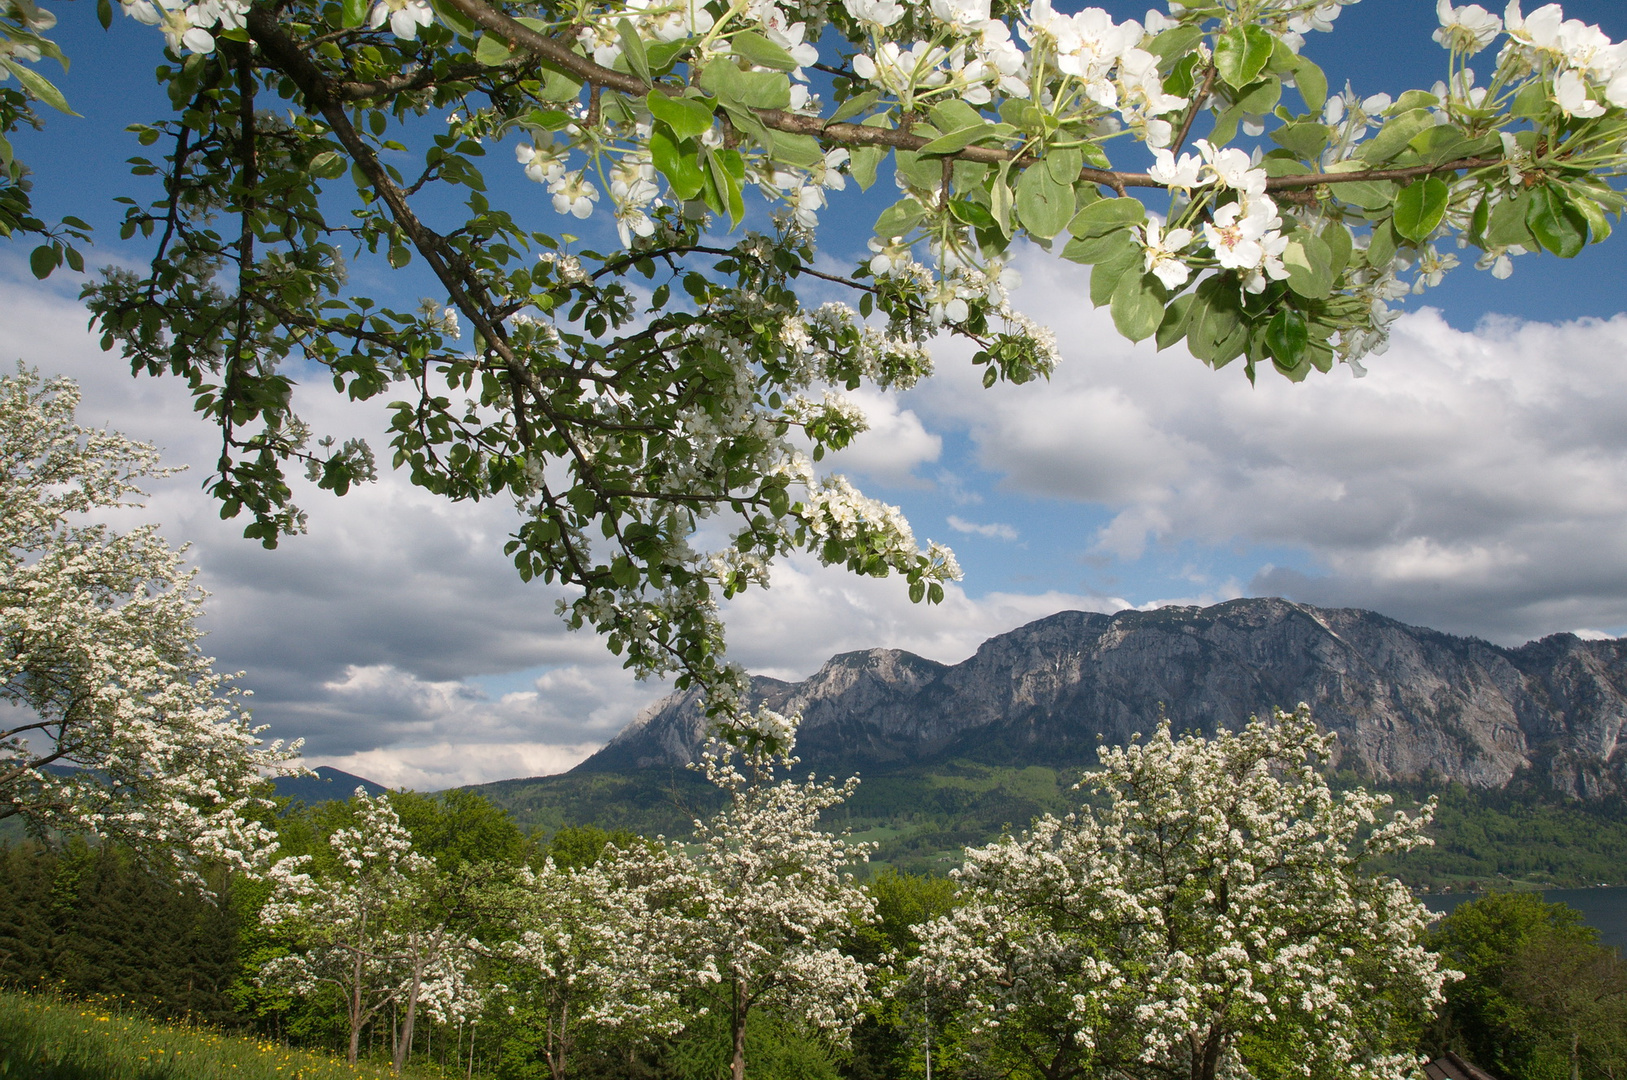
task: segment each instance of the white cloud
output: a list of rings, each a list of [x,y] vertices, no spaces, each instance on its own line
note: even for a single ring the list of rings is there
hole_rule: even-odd
[[[1061,610],[1119,611],[1129,606],[1122,598],[1071,594],[1053,590],[1033,595],[997,592],[972,599],[957,583],[946,586],[943,604],[911,604],[902,578],[859,578],[839,568],[822,567],[811,557],[795,556],[775,567],[771,588],[744,593],[729,602],[724,611],[729,626],[730,658],[753,672],[785,679],[800,679],[816,671],[832,654],[881,647],[898,648],[945,663],[956,663],[970,656],[985,639]]]
[[[862,388],[843,393],[862,410],[869,425],[848,447],[827,456],[822,466],[825,471],[855,474],[899,486],[921,486],[923,482],[912,474],[916,466],[939,460],[943,440],[937,435],[928,433],[916,413],[902,407],[897,396]]]
[[[958,532],[981,536],[987,538],[1011,541],[1018,539],[1018,531],[1010,525],[1002,523],[993,523],[981,524],[969,521],[956,515],[948,515],[947,522],[952,529]]]
[[[328,765],[389,787],[430,791],[509,778],[543,776],[567,771],[599,749],[600,742],[563,746],[527,743],[458,745],[450,742],[432,745],[370,750],[342,756],[312,757],[310,766]]]
[[[1248,591],[1288,593],[1312,603],[1370,607],[1426,625],[1514,642],[1575,625],[1627,626],[1627,387],[1627,316],[1554,325],[1490,319],[1471,333],[1455,330],[1428,308],[1400,319],[1389,353],[1369,359],[1370,377],[1356,381],[1345,368],[1295,385],[1266,370],[1252,389],[1236,364],[1215,373],[1180,350],[1128,344],[1114,333],[1108,313],[1080,303],[1088,272],[1052,260],[1028,264],[1017,306],[1055,329],[1066,359],[1049,382],[980,392],[972,365],[940,359],[938,379],[909,399],[931,429],[960,426],[971,435],[981,464],[1014,491],[1107,507],[1115,515],[1094,536],[1094,552],[1133,564],[1151,544],[1264,545],[1302,549],[1319,565],[1313,575],[1265,566]]]

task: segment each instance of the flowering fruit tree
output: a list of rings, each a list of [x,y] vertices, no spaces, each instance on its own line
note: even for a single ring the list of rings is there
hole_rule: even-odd
[[[259,787],[270,774],[294,772],[298,745],[262,744],[229,677],[216,673],[199,646],[202,596],[181,558],[150,526],[119,533],[84,516],[129,504],[141,478],[165,474],[155,449],[114,432],[86,429],[74,422],[79,389],[66,378],[41,384],[36,373],[23,370],[0,378],[0,820],[16,816],[36,832],[81,832],[122,841],[198,883],[198,863],[216,860],[245,871],[261,869],[277,843],[261,821],[271,804]]]

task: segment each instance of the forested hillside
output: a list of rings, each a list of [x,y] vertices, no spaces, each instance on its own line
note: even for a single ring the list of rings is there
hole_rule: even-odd
[[[1428,831],[1435,844],[1393,861],[1389,868],[1414,888],[1548,885],[1566,887],[1627,883],[1627,802],[1619,798],[1579,801],[1531,782],[1489,792],[1460,785],[1388,787],[1398,806],[1414,807],[1432,795],[1440,801],[1435,823]],[[956,863],[961,847],[988,841],[1044,812],[1066,813],[1079,799],[1071,789],[1085,769],[991,765],[958,759],[936,765],[866,774],[850,800],[830,815],[830,821],[880,845],[874,861],[914,872],[941,873]],[[507,810],[522,827],[548,834],[563,827],[588,824],[649,834],[687,835],[695,816],[715,808],[716,796],[695,772],[677,768],[652,768],[631,773],[581,772],[528,780],[504,781],[471,789]],[[1348,785],[1357,779],[1347,772],[1337,779]]]

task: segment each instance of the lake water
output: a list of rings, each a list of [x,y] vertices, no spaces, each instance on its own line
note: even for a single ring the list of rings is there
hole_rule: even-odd
[[[1627,957],[1627,886],[1584,889],[1565,889],[1545,891],[1542,895],[1547,902],[1562,902],[1580,911],[1584,922],[1598,930],[1601,943],[1616,947]],[[1432,911],[1447,913],[1463,903],[1476,898],[1478,894],[1463,893],[1459,894],[1431,894],[1420,897]]]

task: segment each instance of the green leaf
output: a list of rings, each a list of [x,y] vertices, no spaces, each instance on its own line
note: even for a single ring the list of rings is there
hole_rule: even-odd
[[[1330,140],[1330,129],[1321,123],[1298,122],[1285,125],[1270,132],[1271,139],[1291,152],[1298,158],[1312,161],[1316,160]]]
[[[1512,199],[1506,197],[1489,211],[1485,240],[1488,247],[1499,248],[1518,245],[1533,248],[1537,245],[1527,220],[1533,201],[1531,191],[1523,191]]]
[[[97,14],[98,20],[104,30],[110,29],[112,18],[112,7],[111,0],[97,0]]]
[[[1195,293],[1185,293],[1169,304],[1155,335],[1157,350],[1163,351],[1183,338],[1187,331],[1191,314],[1197,299]]]
[[[1399,239],[1391,221],[1386,219],[1374,225],[1367,251],[1368,266],[1376,270],[1383,271],[1394,259],[1399,243]]]
[[[1409,141],[1410,148],[1417,152],[1426,164],[1439,164],[1460,159],[1481,140],[1467,139],[1451,125],[1439,125],[1424,129]]]
[[[928,114],[932,124],[942,133],[946,134],[966,128],[978,126],[986,122],[985,117],[974,107],[960,100],[951,99],[940,102],[930,108]]]
[[[1535,120],[1542,120],[1554,107],[1550,100],[1548,87],[1545,80],[1537,79],[1527,83],[1516,95],[1511,108],[1512,115],[1517,118]]]
[[[1527,223],[1542,246],[1562,258],[1573,258],[1587,245],[1587,219],[1570,206],[1563,193],[1549,184],[1531,189],[1532,200],[1527,215]]]
[[[1125,229],[1131,226],[1146,223],[1146,209],[1139,200],[1127,197],[1109,199],[1102,199],[1083,208],[1073,218],[1067,227],[1071,235],[1082,238]]]
[[[1241,306],[1236,279],[1230,275],[1217,275],[1204,280],[1198,287],[1188,319],[1187,332],[1188,347],[1193,356],[1218,368],[1241,354],[1247,343],[1248,329]]]
[[[858,184],[861,190],[866,190],[875,183],[878,168],[887,151],[883,146],[859,146],[852,149],[849,164],[849,173]]]
[[[926,217],[927,211],[920,203],[911,198],[904,198],[882,212],[875,223],[874,232],[876,236],[886,239],[905,236]]]
[[[1111,299],[1111,313],[1116,328],[1129,340],[1138,342],[1152,336],[1158,329],[1164,318],[1167,295],[1161,282],[1151,274],[1137,275],[1132,272],[1123,274],[1114,289]]]
[[[307,166],[307,170],[309,174],[321,179],[334,179],[342,175],[347,167],[345,159],[335,151],[326,151],[313,157]]]
[[[1247,87],[1236,100],[1237,105],[1241,106],[1246,113],[1258,116],[1266,115],[1276,108],[1281,96],[1281,82],[1276,76],[1269,76]]]
[[[1159,33],[1146,48],[1166,63],[1173,63],[1190,54],[1193,48],[1203,37],[1202,30],[1198,26],[1188,24],[1174,27]]]
[[[343,0],[341,7],[341,25],[345,28],[354,28],[359,27],[366,21],[371,5],[370,0]]]
[[[1083,264],[1096,264],[1122,257],[1124,249],[1128,248],[1133,252],[1143,250],[1127,229],[1092,236],[1070,239],[1061,252],[1061,258]]]
[[[1143,272],[1144,254],[1140,246],[1131,241],[1117,252],[1098,261],[1091,272],[1090,295],[1093,305],[1097,307],[1110,303],[1119,286],[1126,277],[1140,278]]]
[[[989,189],[990,211],[997,223],[1001,234],[1007,238],[1011,238],[1013,231],[1014,203],[1013,194],[1009,183],[1010,161],[1002,165],[991,180]]]
[[[1234,103],[1219,114],[1216,118],[1212,129],[1207,138],[1214,146],[1222,146],[1230,142],[1235,138],[1238,127],[1245,113],[1242,106]]]
[[[1572,199],[1569,205],[1585,219],[1590,233],[1592,243],[1600,243],[1609,237],[1613,230],[1604,210],[1597,203],[1587,198]]]
[[[1050,239],[1063,231],[1074,216],[1075,207],[1072,183],[1057,183],[1044,166],[1032,166],[1023,171],[1017,182],[1015,196],[1018,219],[1030,235],[1042,239]]]
[[[704,102],[690,98],[671,97],[657,90],[651,90],[646,97],[646,103],[655,118],[667,124],[679,140],[698,137],[713,127],[714,119],[712,111]]]
[[[1334,277],[1332,252],[1323,240],[1308,230],[1301,229],[1291,237],[1282,257],[1288,273],[1287,284],[1293,292],[1308,299],[1325,299],[1330,294]]]
[[[1413,182],[1401,190],[1396,200],[1393,221],[1396,231],[1403,237],[1416,243],[1424,243],[1442,221],[1450,201],[1450,190],[1446,182],[1439,177],[1431,176]]]
[[[767,137],[764,142],[773,161],[812,169],[824,164],[824,150],[814,136],[765,129]],[[734,111],[730,116],[739,116]]]
[[[717,96],[721,102],[742,108],[771,109],[787,109],[790,105],[790,82],[787,74],[776,72],[747,72],[740,70],[731,60],[719,59],[709,63],[701,74],[699,82],[702,88]]]
[[[1266,329],[1265,340],[1266,346],[1275,364],[1284,371],[1291,371],[1299,366],[1304,359],[1309,339],[1307,324],[1302,314],[1290,308],[1283,308],[1272,318]]]
[[[1043,164],[1054,182],[1072,187],[1080,178],[1080,173],[1084,163],[1082,150],[1076,147],[1060,147],[1051,149],[1044,155]]]
[[[1327,79],[1321,68],[1307,58],[1301,56],[1294,70],[1295,83],[1310,112],[1315,113],[1323,109],[1327,96]]]
[[[1273,38],[1262,26],[1251,25],[1236,27],[1222,35],[1215,48],[1215,64],[1219,75],[1230,86],[1238,90],[1254,81],[1264,69],[1272,54]]]
[[[14,74],[25,89],[39,100],[68,115],[80,116],[69,107],[63,94],[48,80],[26,65],[17,63],[7,58],[0,61],[9,70]]]
[[[37,279],[43,279],[49,276],[60,263],[61,259],[61,250],[53,244],[43,244],[33,249],[29,261],[31,270]]]
[[[731,37],[730,43],[735,53],[755,66],[787,72],[797,69],[799,65],[785,49],[762,35],[752,31],[742,31]]]
[[[961,129],[939,136],[920,148],[917,153],[925,155],[940,155],[954,153],[979,140],[991,137],[997,133],[996,127],[992,124],[985,123],[980,125]]]
[[[488,32],[481,35],[477,41],[474,54],[477,62],[486,66],[496,66],[506,63],[513,54],[506,40],[492,33]]]
[[[1381,210],[1389,206],[1395,197],[1397,188],[1394,182],[1386,180],[1370,181],[1341,182],[1334,185],[1334,193],[1341,200],[1366,210],[1375,211]]]
[[[998,229],[998,224],[987,208],[971,201],[957,198],[949,200],[949,208],[953,216],[963,223],[979,229]]]
[[[1320,238],[1329,251],[1329,269],[1331,279],[1336,282],[1348,265],[1354,249],[1353,239],[1350,229],[1340,221],[1332,221],[1324,228]]]
[[[653,81],[647,53],[642,39],[630,20],[623,18],[617,22],[618,37],[622,47],[622,55],[626,60],[631,71],[647,84]]]
[[[698,157],[698,152],[693,144],[685,145],[674,137],[663,121],[652,127],[650,138],[652,162],[656,168],[668,180],[675,197],[687,201],[700,195],[705,184]]]
[[[1410,141],[1427,128],[1435,126],[1434,116],[1426,109],[1420,108],[1404,112],[1388,119],[1378,133],[1357,150],[1357,157],[1374,167],[1389,162],[1408,148]]]
[[[865,111],[882,98],[880,92],[873,90],[847,98],[831,117],[830,123],[845,122]]]

